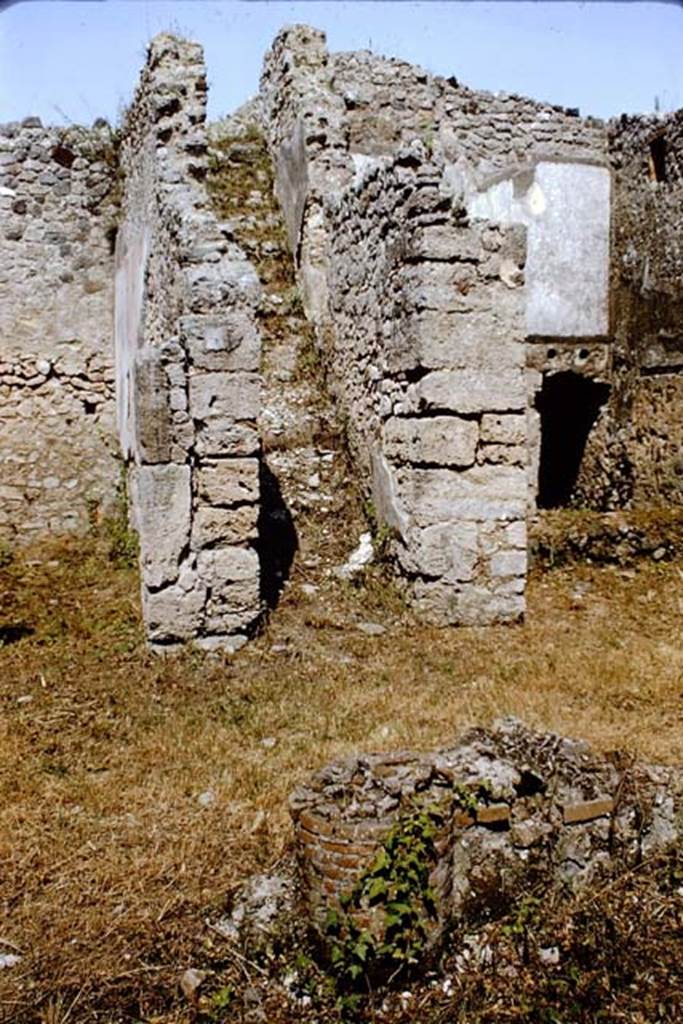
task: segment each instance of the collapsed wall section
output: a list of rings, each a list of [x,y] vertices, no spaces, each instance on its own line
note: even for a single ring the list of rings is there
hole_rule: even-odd
[[[114,428],[114,373],[111,340],[113,321],[113,229],[118,207],[116,136],[105,122],[97,122],[92,129],[43,127],[38,118],[26,118],[23,122],[0,125],[0,437],[0,538],[25,542],[44,533],[81,532],[114,506],[120,475]]]
[[[289,803],[294,825],[302,910],[325,944],[331,939],[330,910],[353,915],[356,926],[368,929],[379,944],[391,928],[387,904],[382,898],[351,899],[363,879],[372,878],[376,859],[390,835],[409,835],[405,827],[416,814],[430,815],[434,829],[430,857],[424,859],[434,903],[428,916],[420,905],[418,887],[403,895],[419,914],[429,947],[434,947],[455,926],[505,915],[531,886],[546,893],[604,884],[609,878],[680,841],[683,776],[679,767],[630,764],[624,759],[598,757],[585,743],[548,733],[533,732],[514,719],[505,719],[490,730],[471,729],[453,747],[429,753],[402,752],[362,755],[325,766],[293,793]]]
[[[682,504],[683,492],[683,288],[683,111],[666,116],[625,116],[610,123],[610,155],[614,177],[611,283],[614,354],[612,395],[589,445],[579,484],[583,502],[601,507]]]
[[[201,47],[164,34],[152,41],[137,93],[125,122],[121,156],[124,178],[123,217],[116,244],[116,311],[117,413],[121,444],[130,465],[131,516],[140,538],[143,612],[149,639],[157,647],[191,640],[208,649],[235,649],[244,642],[260,613],[259,562],[255,548],[259,495],[259,444],[256,431],[259,397],[260,338],[254,317],[261,290],[256,274],[226,229],[214,219],[205,185],[207,144],[205,125],[206,78]]]
[[[346,421],[356,462],[370,486],[377,517],[394,531],[393,549],[418,612],[438,624],[481,624],[516,620],[523,613],[526,566],[526,404],[524,354],[524,229],[468,220],[463,209],[444,187],[443,168],[430,160],[420,143],[412,144],[383,166],[369,169],[361,181],[327,204],[328,230],[334,243],[330,250],[327,281],[331,327],[326,337],[329,382]]]

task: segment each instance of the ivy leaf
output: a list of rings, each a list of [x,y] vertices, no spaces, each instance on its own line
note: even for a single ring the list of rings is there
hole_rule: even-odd
[[[382,877],[373,878],[368,887],[367,893],[368,899],[371,904],[375,903],[388,892],[388,888],[386,880]]]

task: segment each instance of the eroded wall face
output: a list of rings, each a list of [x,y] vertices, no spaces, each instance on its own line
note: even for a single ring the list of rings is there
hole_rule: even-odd
[[[468,223],[463,211],[442,192],[443,168],[429,161],[419,145],[403,151],[385,168],[372,170],[329,208],[329,229],[332,239],[328,280],[331,321],[327,374],[348,425],[356,460],[371,491],[378,518],[392,529],[394,550],[414,606],[425,619],[440,624],[478,624],[513,621],[523,613],[526,564],[526,450],[523,265],[525,248],[523,228]]]
[[[116,150],[111,130],[105,125],[99,128],[46,128],[30,117],[21,124],[0,125],[0,537],[26,542],[42,534],[84,530],[114,505],[120,478],[114,422],[112,233],[117,213]]]
[[[259,400],[260,336],[254,319],[260,284],[251,265],[213,216],[206,190],[205,70],[200,46],[162,35],[151,43],[147,64],[125,126],[121,160],[124,173],[124,216],[116,244],[116,333],[118,420],[121,445],[129,461],[132,517],[140,538],[144,618],[151,643],[157,647],[190,640],[208,649],[235,649],[244,643],[260,612],[259,562],[255,547],[259,496],[259,446],[256,429]]]
[[[587,465],[583,486],[588,493],[605,480],[604,466],[633,505],[681,504],[683,498],[683,264],[683,111],[664,117],[624,117],[611,124],[610,147],[615,179],[612,280],[615,357],[613,396]]]

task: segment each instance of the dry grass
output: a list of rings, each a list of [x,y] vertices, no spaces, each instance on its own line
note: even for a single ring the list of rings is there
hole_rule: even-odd
[[[54,542],[0,570],[0,667],[0,864],[0,939],[23,953],[20,965],[0,971],[0,1019],[7,1022],[108,1020],[186,1020],[177,993],[177,973],[200,956],[206,933],[202,919],[223,906],[227,896],[250,871],[272,865],[286,852],[289,838],[286,796],[315,766],[352,750],[447,744],[462,727],[512,713],[535,725],[585,737],[599,749],[626,748],[645,759],[680,760],[683,655],[678,634],[683,573],[679,564],[643,563],[637,572],[584,566],[555,570],[531,580],[527,624],[513,628],[438,630],[417,625],[379,575],[358,588],[318,578],[319,591],[308,599],[301,591],[302,571],[296,569],[279,608],[261,637],[231,661],[207,660],[190,652],[163,661],[147,654],[141,639],[135,574],[108,561],[108,540],[95,537],[79,542]],[[383,622],[388,632],[373,638],[356,630],[362,620]],[[215,800],[206,808],[198,798],[210,791]]]
[[[111,539],[101,535],[70,542],[51,541],[0,568],[0,953],[19,951],[20,964],[0,971],[0,1020],[5,1024],[81,1024],[127,1022],[186,1024],[200,1020],[178,991],[178,976],[187,966],[225,965],[226,949],[208,949],[205,919],[218,914],[243,878],[285,857],[290,839],[286,796],[314,768],[349,751],[447,745],[463,727],[513,713],[533,725],[584,737],[603,750],[619,747],[652,760],[680,761],[683,655],[678,634],[683,574],[680,563],[642,562],[638,570],[571,566],[531,578],[527,624],[515,628],[437,630],[418,625],[379,571],[354,588],[325,574],[353,548],[364,522],[351,495],[353,476],[339,453],[330,472],[335,501],[328,512],[310,510],[296,520],[302,547],[279,607],[260,637],[232,660],[206,659],[190,651],[161,661],[147,653],[141,636],[136,573],[110,560]],[[221,145],[230,164],[217,160],[211,186],[221,217],[242,217],[235,229],[269,290],[292,291],[281,223],[243,218],[253,188],[269,193],[273,181],[262,140],[251,137]],[[262,314],[265,340],[279,340],[298,313],[286,305]],[[387,627],[383,636],[368,636],[356,628],[368,619]],[[460,1020],[450,1009],[435,1006],[433,1020]],[[265,1018],[272,1024],[293,1019],[276,1008]],[[322,1011],[316,1021],[338,1019]],[[262,248],[275,238],[276,252]],[[307,597],[302,584],[318,588]]]

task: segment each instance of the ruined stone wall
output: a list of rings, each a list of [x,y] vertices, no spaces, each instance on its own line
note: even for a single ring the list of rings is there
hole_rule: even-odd
[[[450,926],[503,915],[532,887],[545,889],[596,885],[680,839],[680,819],[683,779],[680,768],[631,764],[626,758],[610,760],[596,756],[585,743],[531,731],[509,718],[488,731],[474,728],[450,748],[429,753],[403,752],[358,756],[326,766],[293,794],[290,801],[300,876],[300,891],[304,912],[323,940],[328,938],[328,910],[339,909],[341,896],[348,896],[363,873],[368,871],[391,830],[417,811],[437,810],[441,820],[436,829],[429,883],[435,898],[435,918],[423,921],[433,946]],[[382,899],[354,908],[358,924],[380,937],[386,927]]]
[[[323,34],[303,25],[280,32],[264,62],[260,106],[275,165],[277,193],[284,210],[307,315],[312,319],[364,478],[370,481],[379,518],[400,532],[399,559],[403,572],[412,577],[414,599],[426,615],[443,622],[485,622],[516,617],[522,610],[525,565],[521,481],[526,472],[528,503],[534,508],[541,450],[540,421],[533,402],[546,373],[553,374],[568,361],[587,377],[608,367],[607,262],[609,242],[609,174],[606,168],[607,133],[601,122],[521,97],[475,92],[401,62],[364,53],[328,55]],[[435,163],[414,176],[417,199],[408,203],[383,175],[394,154],[414,146]],[[442,227],[421,237],[420,261],[406,254],[423,215]],[[469,212],[455,229],[445,213],[449,198]],[[420,337],[440,355],[438,365],[423,361]],[[383,366],[391,347],[399,337],[403,361]],[[523,338],[539,343],[529,349],[525,379]],[[420,307],[420,287],[436,305]],[[564,339],[561,352],[549,339]],[[439,196],[430,207],[429,188]]]
[[[477,92],[395,59],[381,57],[368,52],[327,54],[324,33],[304,25],[282,30],[266,57],[261,83],[262,115],[274,157],[277,192],[288,224],[290,245],[297,259],[307,312],[316,323],[324,321],[326,305],[324,270],[328,243],[322,209],[324,196],[338,192],[368,163],[418,139],[474,191],[488,186],[498,175],[545,160],[605,162],[607,150],[606,125],[595,119],[579,117],[577,112],[512,95]]]
[[[578,111],[548,104],[514,94],[477,91],[459,84],[455,78],[443,79],[398,59],[383,57],[366,52],[330,54],[328,72],[329,88],[340,98],[343,105],[348,147],[353,153],[375,155],[390,153],[399,145],[418,137],[448,162],[466,161],[480,180],[513,164],[525,164],[550,157],[567,161],[592,160],[606,152],[606,133],[604,124],[595,118],[581,118]]]
[[[579,488],[586,503],[647,505],[680,504],[683,499],[683,330],[683,111],[664,117],[624,116],[610,124],[610,151],[614,174],[614,193],[611,280],[614,345],[614,369],[611,399],[587,452]]]
[[[255,547],[259,494],[259,445],[255,427],[259,404],[260,339],[254,315],[260,289],[256,274],[226,229],[214,219],[205,185],[207,142],[205,126],[206,79],[201,47],[163,34],[152,42],[136,96],[125,123],[121,160],[124,176],[124,215],[116,246],[116,340],[118,421],[121,443],[129,462],[132,517],[140,538],[144,618],[151,643],[164,646],[191,639],[207,649],[240,647],[260,613],[259,564]]]
[[[116,144],[111,129],[103,122],[90,129],[43,127],[37,118],[27,118],[20,124],[0,125],[0,537],[25,542],[42,534],[85,529],[114,503],[120,478],[114,423],[113,322],[113,232],[117,209]]]
[[[443,167],[431,161],[418,141],[381,166],[368,169],[362,179],[326,206],[332,245],[327,282],[331,325],[326,338],[328,378],[348,427],[353,450],[380,521],[394,529],[394,550],[418,612],[435,623],[484,623],[515,620],[524,611],[526,462],[523,263],[525,258],[524,229],[468,221],[464,211],[444,187]]]

